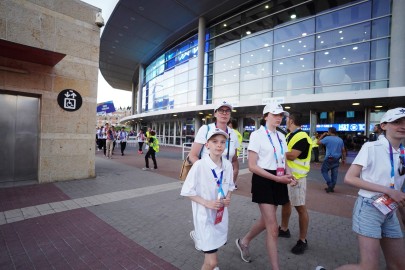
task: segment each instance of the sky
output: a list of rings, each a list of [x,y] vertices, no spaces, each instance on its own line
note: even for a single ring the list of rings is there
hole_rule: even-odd
[[[98,79],[98,86],[97,103],[100,103],[112,100],[116,108],[122,107],[126,107],[131,106],[132,94],[130,91],[126,91],[113,88],[108,84],[99,70]],[[80,0],[98,8],[102,9],[102,16],[104,19],[105,23],[107,23],[109,17],[113,11],[115,7],[119,0]],[[104,26],[101,30],[100,35],[101,35],[104,28]]]

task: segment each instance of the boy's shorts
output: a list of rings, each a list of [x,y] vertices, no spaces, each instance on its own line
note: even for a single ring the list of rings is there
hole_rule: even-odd
[[[297,185],[295,186],[287,185],[288,189],[289,198],[292,206],[301,206],[305,205],[306,196],[307,182],[306,177],[302,178],[300,178]]]
[[[352,227],[353,231],[360,235],[372,238],[380,239],[383,238],[402,238],[403,234],[395,211],[392,212],[386,215],[383,214],[372,204],[373,200],[365,197],[359,196],[356,201],[353,211],[353,218]]]

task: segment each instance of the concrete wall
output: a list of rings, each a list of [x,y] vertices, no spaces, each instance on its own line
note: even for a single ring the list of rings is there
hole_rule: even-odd
[[[27,71],[26,75],[8,70],[0,70],[0,89],[23,95],[34,95],[40,98],[41,109],[40,114],[39,172],[38,179],[40,183],[95,177],[95,133],[97,88],[99,57],[100,30],[94,23],[96,14],[99,9],[77,0],[0,0],[0,38],[4,40],[64,54],[67,54],[60,62],[53,67],[9,58],[6,56],[0,57],[0,66]],[[57,104],[57,96],[64,89],[73,89],[80,93],[83,99],[82,107],[74,112],[65,111]]]

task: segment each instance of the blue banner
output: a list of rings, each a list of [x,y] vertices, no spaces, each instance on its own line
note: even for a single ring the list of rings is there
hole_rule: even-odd
[[[361,132],[365,131],[365,124],[359,123],[352,123],[350,124],[320,124],[316,125],[316,131],[328,131],[328,128],[331,127],[335,127],[337,132]]]
[[[115,108],[113,101],[108,101],[106,102],[105,102],[97,104],[97,114],[102,114],[111,113],[116,111]]]

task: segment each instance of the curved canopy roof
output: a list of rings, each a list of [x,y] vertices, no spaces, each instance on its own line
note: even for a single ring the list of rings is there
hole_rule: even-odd
[[[112,87],[124,90],[132,90],[132,82],[138,83],[138,72],[140,64],[148,64],[153,58],[167,49],[177,41],[193,33],[197,33],[199,17],[204,17],[207,24],[217,19],[224,14],[234,11],[244,5],[254,2],[262,2],[254,0],[152,0],[120,0],[117,4],[105,27],[101,38],[100,51],[100,70],[103,76]]]

